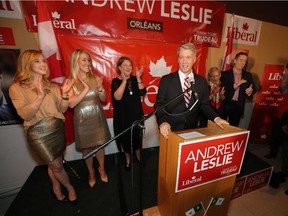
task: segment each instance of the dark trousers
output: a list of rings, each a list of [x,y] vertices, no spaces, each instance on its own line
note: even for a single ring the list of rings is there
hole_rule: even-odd
[[[280,145],[282,144],[284,136],[283,138],[283,136],[284,134],[282,130],[281,125],[280,119],[276,118],[274,118],[272,124],[272,131],[270,145],[270,153],[268,153],[272,156],[277,156],[278,150]]]
[[[242,114],[242,107],[239,103],[238,101],[233,101],[233,99],[230,103],[226,104],[225,103],[224,119],[227,119],[228,117],[228,121],[230,125],[238,127]]]

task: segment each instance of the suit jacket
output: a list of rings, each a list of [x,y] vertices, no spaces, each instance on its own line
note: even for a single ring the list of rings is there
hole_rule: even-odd
[[[2,95],[5,99],[7,103],[8,109],[9,107],[9,112],[7,113],[10,113],[9,116],[7,116],[4,118],[3,119],[0,114],[0,121],[11,120],[17,120],[17,122],[20,122],[21,118],[18,115],[16,110],[12,102],[7,90],[2,90],[3,95]]]
[[[235,90],[233,84],[234,86],[234,78],[233,69],[230,70],[222,72],[221,76],[220,80],[221,79],[222,86],[226,87],[225,88],[225,96],[224,105],[230,103],[234,94]],[[239,87],[239,91],[238,102],[241,108],[243,114],[245,101],[247,94],[246,96],[245,89],[248,88],[252,84],[253,91],[252,95],[256,93],[257,92],[257,88],[254,83],[251,73],[246,71],[242,71],[242,74],[241,78],[247,80],[247,82],[243,84]]]
[[[192,110],[188,112],[181,115],[177,115],[177,114],[185,112],[193,105],[196,100],[196,96],[192,93],[188,109],[185,104],[184,95],[164,108],[162,107],[175,98],[183,92],[178,72],[176,72],[166,75],[162,77],[160,82],[157,96],[154,108],[157,112],[155,113],[158,125],[164,122],[168,122],[171,126],[171,131],[191,129],[199,127],[199,118],[202,113],[207,119],[214,120],[218,116],[215,112],[211,106],[209,102],[209,88],[206,79],[203,77],[194,73],[195,84],[191,84],[198,96],[198,101]],[[170,114],[174,115],[176,116],[171,116]]]

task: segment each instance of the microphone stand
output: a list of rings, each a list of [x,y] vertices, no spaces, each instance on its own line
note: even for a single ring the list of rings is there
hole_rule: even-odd
[[[160,107],[157,107],[154,111],[149,114],[145,116],[141,119],[134,122],[131,126],[124,130],[120,133],[116,135],[109,140],[107,141],[103,144],[97,147],[96,147],[83,157],[83,159],[86,159],[92,156],[101,149],[105,147],[109,144],[115,140],[123,134],[128,131],[133,127],[136,125],[143,123],[143,122],[151,117],[159,111],[163,109],[181,97],[183,97],[184,94],[189,91],[192,90],[192,84],[191,87],[182,92],[174,98],[165,104]],[[198,101],[198,99],[197,99],[192,106],[193,109],[194,107]]]
[[[100,146],[96,147],[83,157],[84,160],[92,156],[101,149],[105,147],[109,144],[128,131],[132,129],[133,130],[134,125],[141,125],[140,128],[142,127],[143,123],[148,119],[154,115],[159,111],[163,109],[180,98],[187,92],[192,90],[196,99],[196,100],[193,104],[189,110],[190,112],[198,102],[198,96],[194,89],[193,88],[193,84],[191,84],[191,86],[184,91],[182,92],[171,100],[161,106],[156,108],[154,111],[147,115],[146,115],[141,119],[136,121],[129,127],[113,137]],[[140,202],[142,202],[142,182],[141,177],[143,176],[140,176],[140,190],[139,194],[140,198]],[[142,205],[142,203],[140,203],[139,216],[143,216]],[[142,165],[140,162],[140,175],[142,175]],[[140,151],[140,155],[142,155],[142,140],[141,142]],[[131,143],[131,148],[132,146],[132,141]],[[133,180],[133,175],[132,177],[132,182]],[[133,201],[131,202],[133,205]],[[131,197],[132,199],[133,200],[133,197]],[[132,147],[131,150],[132,152]],[[142,156],[141,159],[142,161]],[[133,164],[132,160],[131,161]],[[132,168],[133,170],[133,165]],[[133,181],[132,184],[133,186]]]

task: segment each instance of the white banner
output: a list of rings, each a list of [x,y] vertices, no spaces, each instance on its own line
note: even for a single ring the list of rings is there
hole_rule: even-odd
[[[234,15],[234,29],[233,27],[234,33],[234,38],[233,43],[236,44],[244,44],[246,45],[257,46],[259,41],[261,31],[262,21],[257,20],[244,17],[240,16]],[[226,13],[225,15],[226,23],[222,40],[224,42],[228,41],[227,40],[229,29],[231,26],[231,18],[232,14]]]
[[[21,10],[20,6],[19,1],[0,0],[0,17],[6,18],[23,19],[22,16]]]

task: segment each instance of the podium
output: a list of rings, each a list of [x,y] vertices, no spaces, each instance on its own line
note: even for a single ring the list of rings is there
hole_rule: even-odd
[[[249,131],[239,128],[231,126],[225,126],[224,130],[220,128],[214,123],[209,121],[207,128],[201,128],[185,131],[170,132],[167,140],[161,135],[160,139],[159,162],[158,187],[158,208],[161,216],[182,216],[196,215],[223,216],[227,215],[230,199],[233,189],[236,175],[240,172],[248,140]],[[185,135],[193,135],[194,133],[204,135],[191,138],[183,137]],[[184,167],[190,162],[194,165],[190,168]],[[204,156],[206,154],[205,160],[200,160],[200,155]],[[206,145],[202,152],[199,149]],[[183,152],[188,150],[185,155],[183,159]]]

